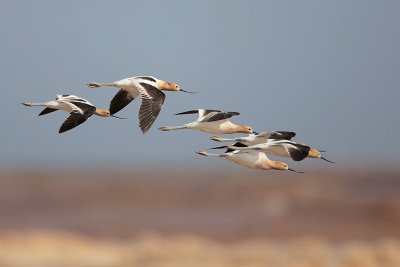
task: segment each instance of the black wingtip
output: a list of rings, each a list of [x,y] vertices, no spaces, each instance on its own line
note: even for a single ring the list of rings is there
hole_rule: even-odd
[[[188,110],[190,111],[186,111],[174,114],[175,115],[179,115],[194,114],[198,114],[199,112],[199,110]]]

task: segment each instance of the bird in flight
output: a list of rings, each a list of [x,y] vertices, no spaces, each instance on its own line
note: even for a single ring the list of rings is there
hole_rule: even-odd
[[[87,100],[83,98],[73,95],[64,95],[58,94],[55,100],[39,103],[26,102],[20,103],[26,106],[41,106],[45,107],[39,115],[40,116],[59,110],[67,112],[71,115],[64,121],[59,130],[59,133],[63,133],[76,127],[83,123],[94,114],[101,117],[113,117],[121,119],[124,119],[111,114],[109,110],[97,108]]]
[[[205,109],[195,109],[197,110],[192,110],[175,114],[176,115],[194,114],[198,114],[198,118],[196,121],[185,124],[181,126],[164,126],[159,128],[160,131],[166,131],[182,129],[193,129],[198,130],[209,133],[216,134],[222,134],[245,133],[253,133],[252,127],[248,126],[243,126],[235,124],[229,121],[229,118],[237,116],[241,113],[237,112],[224,112],[219,110]]]
[[[118,93],[113,98],[110,103],[109,109],[111,114],[112,115],[118,112],[132,102],[140,93],[142,100],[139,113],[139,125],[143,133],[146,133],[150,128],[159,114],[165,100],[165,94],[161,91],[179,91],[189,93],[195,93],[197,92],[192,92],[181,89],[178,84],[161,80],[152,76],[139,76],[126,78],[110,83],[105,83],[93,82],[86,85],[92,88],[96,88],[106,86],[110,86],[119,88]]]

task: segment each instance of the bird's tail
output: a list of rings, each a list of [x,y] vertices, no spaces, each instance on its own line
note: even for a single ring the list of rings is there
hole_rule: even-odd
[[[189,128],[186,126],[163,126],[158,129],[161,131],[169,131],[174,130],[185,129]]]

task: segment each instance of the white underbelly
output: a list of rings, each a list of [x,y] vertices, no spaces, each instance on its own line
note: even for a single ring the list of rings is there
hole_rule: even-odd
[[[202,122],[197,125],[196,128],[197,129],[201,131],[213,134],[223,134],[228,133],[220,126],[222,125],[218,122]]]
[[[279,147],[274,147],[265,151],[266,154],[268,154],[281,157],[289,157],[289,155],[285,148],[283,147],[281,147],[277,146]]]
[[[259,157],[253,154],[244,153],[240,153],[231,157],[227,157],[226,159],[235,163],[242,166],[249,168],[256,169],[254,168],[259,168],[259,164],[258,163]]]
[[[62,110],[69,113],[73,111],[73,107],[71,105],[61,102],[53,101],[49,101],[43,106],[47,106],[45,107],[55,109]]]

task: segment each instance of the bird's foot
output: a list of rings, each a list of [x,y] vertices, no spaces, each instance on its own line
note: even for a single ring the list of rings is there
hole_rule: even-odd
[[[199,151],[196,151],[197,154],[205,156],[208,156],[208,153],[205,151],[197,150]]]
[[[223,138],[219,136],[212,136],[211,138],[210,136],[210,140],[221,142],[223,141]]]
[[[158,130],[163,131],[169,131],[170,130],[168,126],[161,126],[163,127],[159,127]]]
[[[88,83],[87,86],[91,88],[97,88],[102,86],[100,84],[96,82],[91,82],[93,83]]]

